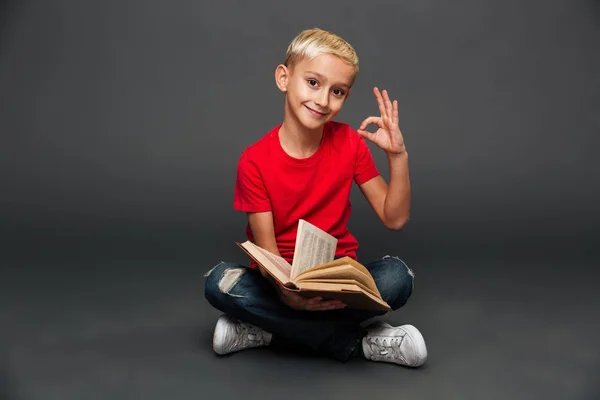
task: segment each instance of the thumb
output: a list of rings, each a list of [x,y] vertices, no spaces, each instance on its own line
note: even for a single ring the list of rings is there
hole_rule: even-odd
[[[364,129],[358,129],[357,132],[360,136],[372,142],[373,142],[375,137],[375,133],[372,133]]]
[[[375,125],[379,128],[383,128],[381,117],[371,116],[366,118],[362,121],[362,122],[359,127],[359,130],[364,131],[367,126],[371,125]]]

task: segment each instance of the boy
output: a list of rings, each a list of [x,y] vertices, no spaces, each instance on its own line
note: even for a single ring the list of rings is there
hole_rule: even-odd
[[[347,228],[351,207],[349,198],[353,180],[357,184],[383,224],[390,229],[400,230],[409,218],[410,190],[407,153],[398,123],[398,103],[391,101],[386,91],[373,90],[382,116],[365,118],[357,131],[334,120],[349,95],[358,71],[358,58],[352,46],[335,34],[319,29],[302,31],[289,45],[285,62],[275,69],[275,82],[285,96],[284,121],[245,150],[239,158],[233,208],[248,214],[246,232],[248,240],[292,262],[298,219],[304,219],[339,239],[335,257],[349,256],[356,259],[357,241]],[[206,273],[205,295],[210,304],[225,313],[218,321],[213,336],[213,351],[221,355],[249,348],[277,344],[301,348],[342,361],[357,357],[417,367],[426,362],[427,350],[422,334],[412,325],[394,327],[382,321],[363,326],[366,321],[380,313],[347,309],[340,301],[326,301],[320,298],[307,299],[283,289],[253,262],[248,267],[232,263],[222,262]],[[395,310],[406,304],[413,291],[413,272],[397,257],[386,256],[365,265],[369,269],[384,300]],[[389,186],[379,174],[365,139],[369,140],[386,152],[390,169]],[[371,123],[379,128],[374,134],[365,129]]]

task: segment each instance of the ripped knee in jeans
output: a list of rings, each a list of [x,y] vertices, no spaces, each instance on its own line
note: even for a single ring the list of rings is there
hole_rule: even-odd
[[[231,292],[232,290],[239,281],[245,272],[245,269],[239,266],[226,263],[222,261],[210,270],[204,275],[207,279],[206,286],[207,291],[218,289],[220,293],[235,297],[244,297],[244,296],[235,294]]]

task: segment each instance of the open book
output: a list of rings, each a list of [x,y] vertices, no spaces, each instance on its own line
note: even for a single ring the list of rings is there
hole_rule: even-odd
[[[249,241],[242,243],[236,242],[244,251],[287,290],[291,290],[307,297],[321,297],[325,299],[335,299],[344,302],[348,308],[382,311],[387,311],[391,310],[390,306],[383,300],[369,271],[360,263],[349,257],[334,259],[337,245],[337,239],[319,228],[301,219],[298,228],[293,260],[291,266],[287,260],[260,247]]]

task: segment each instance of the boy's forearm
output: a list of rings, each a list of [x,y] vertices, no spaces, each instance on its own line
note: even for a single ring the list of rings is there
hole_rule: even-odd
[[[405,151],[396,155],[388,155],[388,160],[390,171],[390,180],[384,204],[384,216],[388,226],[393,229],[401,229],[408,220],[410,212],[411,192],[408,162],[408,153]]]
[[[270,243],[263,243],[261,247],[261,245],[257,243],[258,246],[280,257],[280,253],[276,244]],[[258,266],[260,272],[263,277],[268,279],[270,283],[276,285],[276,283],[269,273],[265,271],[262,267]]]

